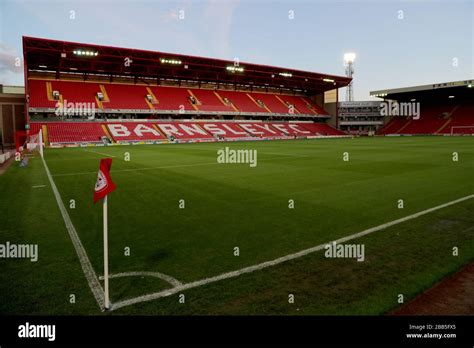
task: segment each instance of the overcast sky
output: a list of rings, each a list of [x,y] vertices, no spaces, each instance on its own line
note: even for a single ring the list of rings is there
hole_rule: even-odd
[[[379,1],[257,0],[200,0],[162,1],[154,0],[116,1],[0,0],[0,84],[23,85],[23,68],[15,65],[16,59],[22,56],[21,39],[22,35],[55,39],[144,49],[228,59],[238,58],[243,61],[339,75],[344,75],[343,54],[350,51],[356,52],[354,83],[355,100],[369,100],[369,91],[374,90],[474,78],[474,45],[473,41],[474,23],[474,0]]]

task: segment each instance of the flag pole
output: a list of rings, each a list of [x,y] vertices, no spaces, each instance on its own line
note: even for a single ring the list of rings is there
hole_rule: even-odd
[[[108,212],[107,210],[108,194],[115,190],[116,186],[111,179],[110,174],[110,170],[112,163],[112,158],[101,159],[96,184],[94,190],[94,203],[100,200],[103,200],[103,240],[104,262],[104,309],[106,310],[110,309],[109,288],[109,279],[108,256]]]
[[[107,311],[109,308],[109,281],[108,258],[108,225],[107,204],[107,200],[108,196],[105,196],[103,200],[103,218],[104,240],[104,306]]]

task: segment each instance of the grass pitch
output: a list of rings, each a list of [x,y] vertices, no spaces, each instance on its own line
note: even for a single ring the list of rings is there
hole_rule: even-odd
[[[257,264],[346,236],[474,193],[474,137],[406,137],[398,138],[326,139],[322,140],[151,145],[55,149],[45,150],[45,159],[65,205],[96,273],[102,275],[102,205],[91,203],[100,157],[113,156],[112,177],[118,188],[109,197],[109,261],[111,274],[127,272],[160,272],[187,283]],[[325,258],[322,251],[263,270],[184,291],[185,303],[180,303],[178,294],[118,309],[110,314],[380,314],[398,306],[398,295],[403,294],[406,301],[474,258],[474,203],[472,199],[349,242],[365,244],[365,261]],[[66,230],[41,160],[36,156],[27,168],[11,167],[0,179],[0,243],[39,243],[39,261],[34,263],[27,260],[0,259],[0,314],[100,314]],[[167,289],[173,286],[158,277],[137,276],[110,279],[111,301],[115,302]],[[256,149],[259,163],[254,169],[247,164],[218,164],[216,151],[226,146],[235,149]],[[288,294],[294,294],[295,303],[288,303]],[[459,249],[459,256],[453,256],[453,246]],[[458,152],[459,160],[453,162],[453,152]],[[294,201],[294,209],[289,209],[289,200]],[[235,256],[235,247],[239,248],[240,256]],[[342,160],[346,151],[350,160]],[[401,198],[404,208],[397,207]]]

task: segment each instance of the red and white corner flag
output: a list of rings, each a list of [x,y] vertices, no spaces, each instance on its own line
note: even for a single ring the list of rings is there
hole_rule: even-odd
[[[103,199],[103,219],[104,241],[104,305],[105,309],[109,309],[110,304],[109,297],[109,283],[108,260],[108,224],[107,201],[108,194],[114,191],[116,187],[110,176],[110,171],[112,163],[112,158],[101,159],[98,175],[94,191],[94,204],[99,200]]]
[[[116,186],[112,181],[110,175],[110,171],[112,164],[112,158],[105,158],[101,159],[100,166],[96,183],[94,191],[94,203],[101,199],[105,197],[110,193],[115,190]]]

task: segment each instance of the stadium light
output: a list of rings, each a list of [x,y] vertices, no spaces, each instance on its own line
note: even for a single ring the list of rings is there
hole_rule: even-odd
[[[353,78],[354,69],[353,64],[356,57],[356,53],[350,52],[344,54],[344,64],[346,72],[346,76],[351,79]],[[347,86],[346,89],[346,101],[353,101],[353,81],[351,80]]]
[[[98,56],[98,52],[89,51],[83,50],[75,50],[72,52],[76,55],[81,56]]]
[[[353,63],[355,61],[356,55],[355,53],[345,53],[344,56],[344,63],[349,64],[349,63]]]
[[[244,70],[244,68],[243,67],[235,66],[231,65],[233,66],[228,66],[227,65],[226,70],[231,72],[233,73],[238,72],[243,72]]]
[[[279,75],[283,77],[292,77],[292,74],[290,73],[284,72],[280,72]]]
[[[325,82],[329,82],[333,83],[335,81],[333,79],[325,78],[323,78],[324,83]]]
[[[468,86],[468,88],[472,88],[472,84],[468,84],[467,88]]]
[[[181,65],[183,61],[176,59],[160,58],[160,62],[163,64],[177,65]]]

